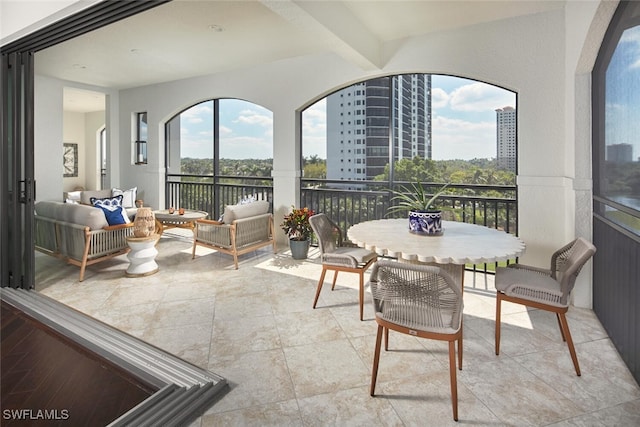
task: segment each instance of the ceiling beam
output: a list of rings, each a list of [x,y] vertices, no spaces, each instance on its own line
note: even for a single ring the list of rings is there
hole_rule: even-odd
[[[366,26],[361,23],[344,3],[339,1],[325,2],[290,0],[261,0],[261,3],[293,25],[311,32],[316,32],[320,38],[325,40],[331,49],[348,61],[358,66],[364,70],[377,70],[382,68],[381,42]]]

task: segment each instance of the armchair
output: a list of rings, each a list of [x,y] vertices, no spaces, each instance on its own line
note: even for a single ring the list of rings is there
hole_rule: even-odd
[[[322,270],[313,304],[315,310],[324,281],[325,276],[328,269],[334,271],[332,291],[335,287],[338,272],[349,272],[359,274],[359,300],[360,320],[363,320],[364,302],[364,273],[377,259],[376,253],[362,248],[350,247],[344,245],[340,228],[323,213],[312,215],[309,219],[310,224],[318,240],[321,254]]]
[[[495,345],[495,353],[499,356],[500,344],[501,302],[506,301],[556,313],[557,318],[563,340],[567,343],[577,376],[581,374],[574,346],[565,314],[568,310],[569,304],[569,297],[578,275],[585,264],[596,252],[595,246],[583,238],[579,238],[555,251],[551,258],[550,270],[519,264],[513,264],[506,267],[500,267],[496,270],[495,285],[497,292],[496,304]]]
[[[461,288],[448,273],[439,268],[423,265],[409,264],[383,260],[375,264],[371,274],[370,283],[375,312],[375,319],[378,325],[370,390],[370,395],[374,397],[380,356],[381,344],[383,333],[385,338],[385,350],[388,350],[388,335],[390,330],[422,338],[447,341],[449,348],[449,367],[453,420],[458,421],[457,375],[456,370],[455,342],[459,343],[457,368],[462,370],[463,317],[463,301]]]
[[[194,259],[197,245],[207,247],[233,256],[235,269],[238,269],[238,256],[268,245],[273,246],[273,252],[276,253],[276,243],[274,237],[274,228],[272,214],[268,212],[269,208],[269,203],[265,201],[257,201],[250,204],[227,206],[223,218],[224,222],[202,219],[196,221],[194,231],[194,241],[192,253],[192,259]]]

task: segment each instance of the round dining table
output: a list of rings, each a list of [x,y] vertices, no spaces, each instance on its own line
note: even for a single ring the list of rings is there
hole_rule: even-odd
[[[522,255],[525,250],[525,243],[516,236],[503,231],[479,225],[450,221],[443,221],[444,232],[440,235],[433,236],[410,233],[408,218],[387,219],[368,221],[354,225],[348,229],[347,236],[355,244],[375,252],[379,255],[396,258],[401,261],[437,265],[451,274],[457,282],[463,284],[464,270],[466,264],[481,264],[512,260]]]

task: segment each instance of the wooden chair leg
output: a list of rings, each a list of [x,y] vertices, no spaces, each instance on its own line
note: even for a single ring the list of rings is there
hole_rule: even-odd
[[[359,274],[359,304],[360,316],[360,320],[363,321],[364,301],[364,273],[362,270]]]
[[[560,319],[560,314],[558,313],[556,313],[556,315],[558,323],[561,333],[563,341],[566,342],[566,339],[562,325],[562,323]]]
[[[324,281],[324,280],[326,273],[326,269],[324,266],[323,268],[320,279],[319,280],[315,297],[313,305],[314,310],[315,309]]]
[[[378,370],[380,353],[381,341],[383,330],[384,328],[380,325],[378,325],[376,340],[372,372],[372,376],[370,390],[370,395],[374,397]]]
[[[581,373],[578,362],[577,357],[567,321],[564,313],[558,313],[558,317],[560,321],[563,332],[564,337],[566,337],[566,341],[568,346],[577,376],[581,376]]]
[[[333,279],[332,286],[331,290],[333,291],[335,288],[336,283],[338,274],[338,270],[335,270]]]
[[[460,336],[458,339],[458,370],[462,370],[463,350],[463,336],[462,327],[461,330]]]
[[[500,344],[500,335],[501,313],[501,302],[502,300],[500,291],[496,293],[496,308],[495,331],[495,354],[499,356]]]
[[[453,413],[453,419],[458,422],[458,408],[457,385],[456,363],[455,352],[455,340],[451,340],[453,341],[449,341],[449,354],[450,374],[451,390],[451,394]]]
[[[386,327],[384,331],[385,333],[385,351],[388,351],[389,337],[389,329],[387,328]]]

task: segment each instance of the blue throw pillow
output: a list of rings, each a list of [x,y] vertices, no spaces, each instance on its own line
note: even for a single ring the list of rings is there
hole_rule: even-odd
[[[126,212],[122,206],[123,196],[119,195],[109,198],[104,198],[100,199],[94,197],[90,198],[91,203],[96,207],[102,209],[109,225],[114,225],[125,224],[130,222]]]
[[[126,212],[123,207],[119,206],[108,206],[97,204],[96,203],[95,207],[102,209],[104,213],[106,219],[109,225],[114,225],[125,224],[130,222]]]
[[[110,207],[113,206],[123,206],[123,195],[119,195],[109,198],[101,198],[91,197],[90,199],[90,203],[95,206],[101,205]]]

